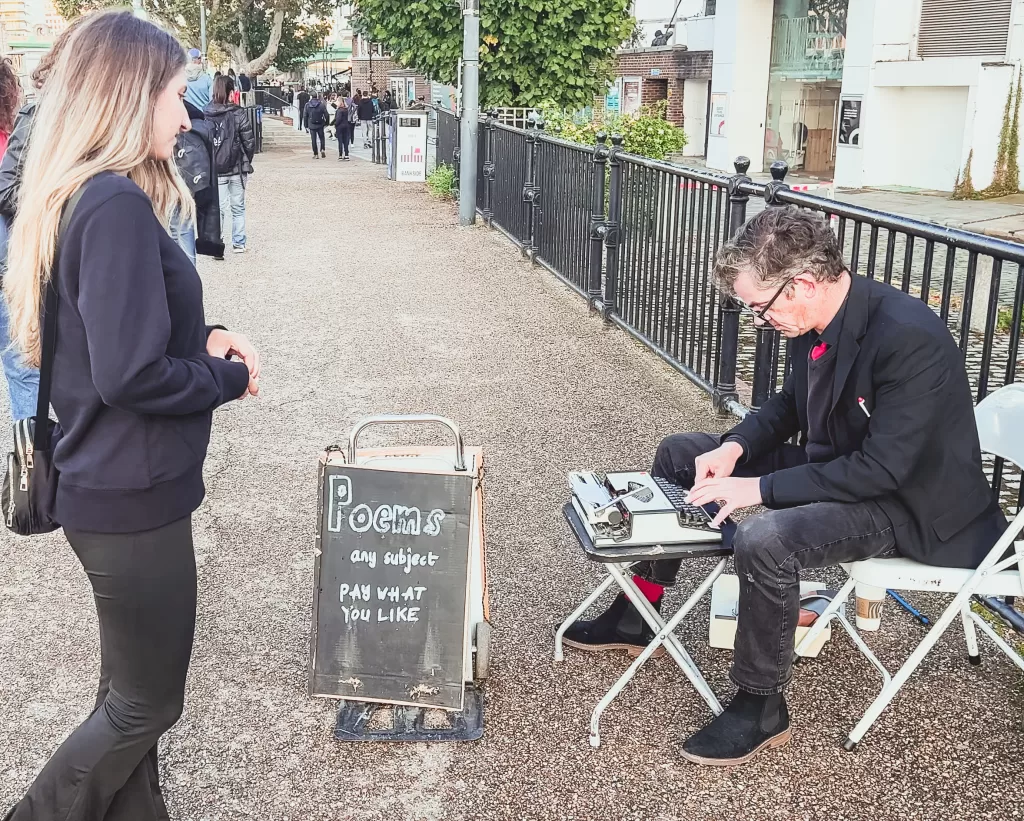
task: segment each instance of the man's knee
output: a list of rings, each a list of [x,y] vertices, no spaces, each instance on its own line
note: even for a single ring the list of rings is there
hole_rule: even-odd
[[[785,544],[785,535],[775,511],[768,511],[761,514],[749,516],[738,524],[733,539],[734,561],[738,573],[762,569],[772,569],[777,567],[777,558]]]

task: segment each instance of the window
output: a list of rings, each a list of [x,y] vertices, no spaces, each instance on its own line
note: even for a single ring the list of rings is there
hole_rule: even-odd
[[[919,57],[1005,57],[1007,51],[1011,13],[1012,0],[973,0],[969,4],[959,0],[923,0],[917,51]]]

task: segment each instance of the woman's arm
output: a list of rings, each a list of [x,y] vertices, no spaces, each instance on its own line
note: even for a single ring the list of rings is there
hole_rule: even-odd
[[[243,362],[233,362],[204,353],[185,359],[167,356],[166,349],[172,331],[159,248],[161,228],[154,215],[150,201],[140,193],[126,192],[116,194],[91,213],[83,227],[80,262],[78,307],[83,320],[94,383],[103,401],[110,406],[138,413],[183,415],[212,409],[247,393],[250,372]]]

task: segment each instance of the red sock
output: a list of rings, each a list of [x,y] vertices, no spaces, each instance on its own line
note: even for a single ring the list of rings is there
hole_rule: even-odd
[[[663,586],[657,584],[646,580],[634,575],[633,580],[641,592],[650,603],[657,603],[663,595]]]

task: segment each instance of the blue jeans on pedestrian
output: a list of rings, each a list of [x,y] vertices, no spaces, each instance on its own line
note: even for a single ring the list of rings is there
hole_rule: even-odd
[[[170,232],[172,237],[175,241],[189,257],[194,266],[197,262],[196,247],[196,235],[194,226],[181,223],[176,215],[172,220],[170,228]]]
[[[245,187],[242,175],[219,176],[219,193],[221,213],[222,230],[226,230],[227,226],[231,226],[231,243],[234,248],[245,248],[246,244],[245,219]]]
[[[9,330],[9,314],[6,300],[0,292],[0,354],[8,387],[12,422],[35,416],[39,385],[39,371],[24,365],[21,354],[11,342]],[[6,218],[0,217],[0,263],[6,269],[6,263],[9,228]]]

